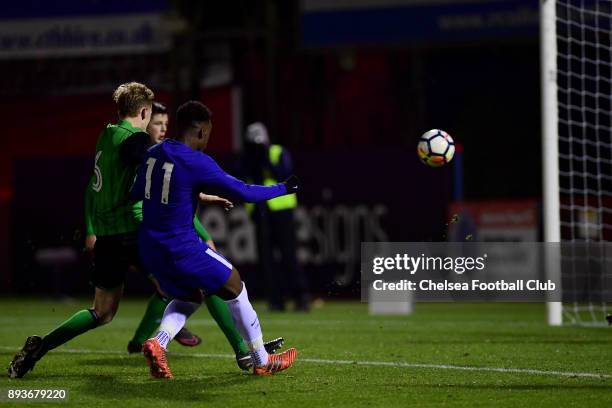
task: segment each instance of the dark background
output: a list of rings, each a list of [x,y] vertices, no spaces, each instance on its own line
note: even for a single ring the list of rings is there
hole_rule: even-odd
[[[444,240],[450,202],[454,201],[541,199],[539,50],[537,2],[519,0],[464,2],[369,2],[359,7],[338,0],[321,9],[319,1],[173,1],[127,2],[67,1],[62,7],[32,0],[5,7],[0,16],[5,21],[91,17],[98,18],[135,13],[160,14],[170,45],[137,52],[64,52],[12,55],[6,37],[0,37],[0,110],[2,117],[0,145],[0,290],[11,293],[78,293],[87,290],[86,260],[81,254],[83,236],[82,196],[91,171],[95,141],[104,125],[116,119],[111,93],[118,84],[137,79],[155,90],[156,98],[173,109],[189,98],[201,99],[213,109],[215,127],[209,152],[229,171],[236,169],[241,148],[237,139],[250,121],[263,121],[269,128],[272,140],[288,147],[295,159],[296,171],[305,186],[299,200],[308,221],[302,246],[321,256],[304,262],[318,295],[354,294],[355,281],[345,282],[337,277],[345,271],[358,271],[359,242],[367,240],[422,241]],[[447,130],[462,147],[463,170],[458,182],[456,162],[440,169],[429,169],[419,162],[415,151],[418,137],[431,127]],[[37,256],[42,248],[74,247],[79,259],[73,263],[44,265]],[[244,262],[245,275],[256,281],[257,262]],[[460,28],[444,31],[443,17],[452,16]],[[127,287],[134,294],[142,290],[139,277]],[[375,208],[385,208],[376,220],[359,214],[375,212]],[[368,234],[368,222],[379,223]]]

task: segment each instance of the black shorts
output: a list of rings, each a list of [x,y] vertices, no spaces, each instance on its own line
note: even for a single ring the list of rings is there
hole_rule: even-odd
[[[93,263],[91,273],[91,283],[96,287],[106,289],[112,289],[118,287],[124,283],[125,277],[127,272],[132,267],[144,272],[140,261],[137,240],[138,232],[129,233],[97,237],[94,247],[94,252]]]

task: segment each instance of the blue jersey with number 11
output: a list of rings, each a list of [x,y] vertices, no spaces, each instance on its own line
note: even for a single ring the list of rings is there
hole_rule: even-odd
[[[154,241],[162,248],[172,253],[180,252],[199,240],[193,225],[193,215],[196,208],[198,194],[213,189],[233,199],[248,202],[263,201],[287,194],[285,184],[278,184],[270,186],[249,185],[225,173],[211,157],[199,151],[194,150],[183,143],[173,140],[168,140],[151,148],[145,156],[138,170],[136,181],[132,189],[132,199],[143,200],[143,222],[141,226],[141,235],[146,235],[149,240]]]

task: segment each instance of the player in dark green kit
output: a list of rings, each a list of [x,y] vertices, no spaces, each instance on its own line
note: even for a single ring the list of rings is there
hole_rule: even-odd
[[[9,367],[9,377],[23,377],[45,353],[89,330],[110,322],[116,314],[123,289],[125,274],[131,268],[141,269],[136,240],[136,235],[142,220],[141,203],[133,204],[126,199],[135,175],[135,166],[125,162],[122,150],[123,142],[137,133],[142,133],[150,121],[154,93],[143,84],[134,82],[120,85],[112,95],[118,107],[119,122],[106,126],[97,140],[94,167],[94,173],[85,193],[86,249],[94,255],[91,281],[95,288],[93,308],[79,311],[44,337],[30,336],[20,353],[16,355]],[[156,328],[169,300],[159,293],[151,297],[145,314],[137,331],[145,338]]]

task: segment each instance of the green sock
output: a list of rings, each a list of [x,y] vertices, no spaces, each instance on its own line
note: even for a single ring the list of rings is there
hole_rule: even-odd
[[[239,353],[244,354],[249,353],[249,350],[240,334],[237,330],[227,304],[218,296],[213,295],[211,296],[206,296],[205,299],[206,304],[211,315],[217,323],[225,335],[228,341],[237,355]]]
[[[158,293],[154,293],[149,299],[145,313],[131,341],[142,345],[146,340],[152,336],[160,324],[162,318],[166,307],[170,301],[170,299],[160,296]]]
[[[88,331],[98,326],[98,320],[94,316],[90,310],[81,310],[60,325],[49,333],[43,338],[43,354],[67,342],[75,337]]]

